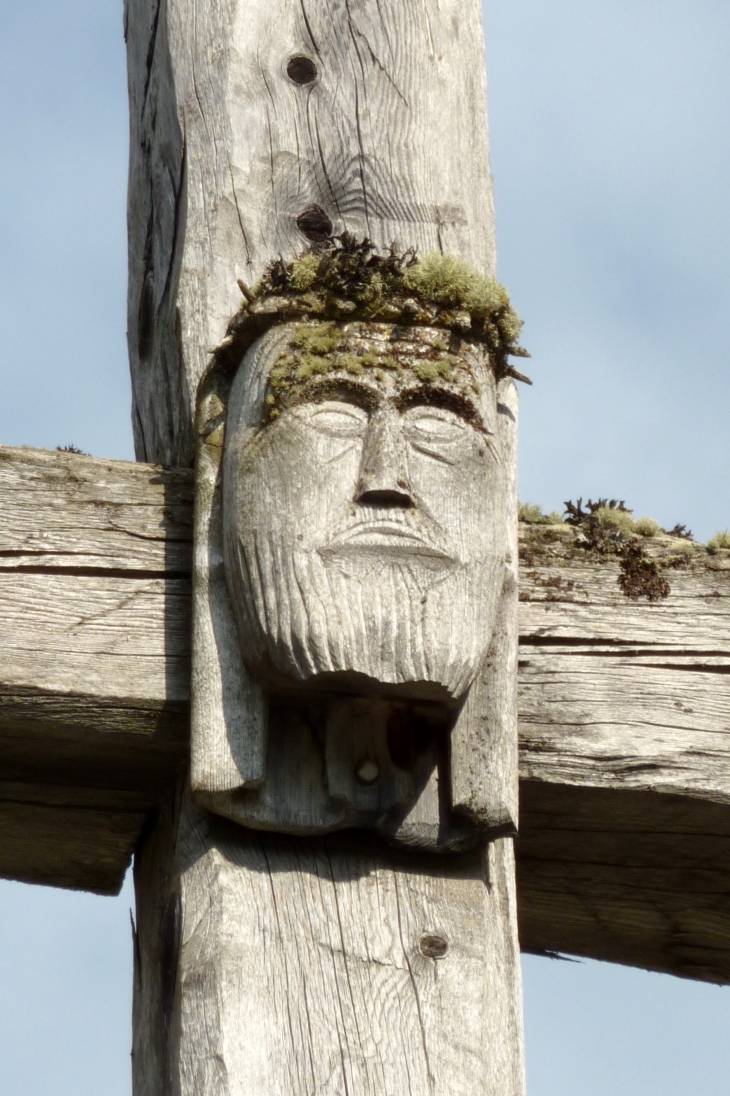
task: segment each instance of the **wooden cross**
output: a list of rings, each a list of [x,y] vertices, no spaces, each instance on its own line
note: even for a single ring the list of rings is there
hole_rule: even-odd
[[[445,860],[385,850],[371,838],[312,840],[249,833],[192,808],[185,790],[188,721],[194,392],[208,356],[240,302],[235,279],[251,284],[271,259],[343,227],[376,240],[454,252],[488,273],[493,263],[480,15],[477,5],[429,2],[418,12],[398,3],[201,5],[130,0],[126,11],[132,126],[129,323],[138,465],[22,450],[0,450],[3,666],[0,676],[3,839],[0,870],[5,877],[115,893],[134,850],[137,894],[134,1063],[135,1093],[183,1092],[521,1093],[523,1086],[516,919],[523,949],[587,955],[719,982],[729,980],[726,886],[729,776],[722,734],[729,722],[730,566],[726,555],[660,537],[651,549],[670,577],[671,595],[656,602],[628,600],[618,584],[620,560],[584,551],[571,527],[522,526],[520,699],[521,817],[515,906],[509,838],[490,844],[488,854]]]

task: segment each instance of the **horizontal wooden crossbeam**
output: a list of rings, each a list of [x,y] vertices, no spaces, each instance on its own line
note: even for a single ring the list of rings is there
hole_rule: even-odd
[[[649,554],[659,561],[671,593],[658,602],[628,600],[620,587],[617,557],[586,552],[576,531],[565,526],[523,526],[521,530],[520,728],[521,818],[517,850],[522,948],[585,955],[717,982],[730,982],[730,555],[665,536],[647,541]],[[0,448],[0,876],[109,894],[118,890],[145,820],[169,795],[187,759],[192,472],[36,450]]]

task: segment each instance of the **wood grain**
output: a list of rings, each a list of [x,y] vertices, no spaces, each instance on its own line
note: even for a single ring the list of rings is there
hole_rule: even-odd
[[[378,246],[452,251],[487,274],[494,270],[494,226],[488,156],[483,38],[478,0],[338,0],[325,4],[302,0],[165,0],[125,0],[130,87],[129,330],[136,453],[141,460],[188,466],[193,460],[192,426],[198,380],[240,300],[237,278],[251,284],[278,255],[289,258],[332,231],[366,235]],[[419,874],[409,861],[383,869],[377,839],[359,853],[329,845],[326,862],[313,844],[297,861],[275,836],[260,836],[251,854],[244,829],[232,830],[222,852],[212,831],[194,826],[197,845],[191,864],[182,856],[176,881],[173,866],[192,826],[190,809],[183,805],[181,817],[155,823],[148,840],[153,867],[138,871],[140,975],[135,986],[135,1093],[310,1093],[462,1093],[520,1096],[524,1089],[511,860],[508,851],[488,887],[484,873],[466,885],[435,864]],[[433,907],[442,909],[446,927],[466,943],[444,960],[427,959],[416,973],[412,934]],[[440,981],[475,1004],[456,1020],[452,994],[440,996]],[[466,930],[466,910],[474,902],[493,930]],[[291,76],[290,60],[304,56],[313,78],[306,84]],[[333,937],[338,911],[348,922]],[[381,985],[386,1014],[378,1015]],[[174,947],[176,923],[183,949]]]
[[[522,1061],[513,1049],[521,1043],[521,999],[514,971],[517,959],[510,841],[499,842],[473,856],[448,858],[435,875],[432,856],[399,853],[364,838],[301,839],[246,831],[214,815],[201,814],[183,802],[179,829],[167,818],[144,843],[135,864],[138,890],[138,986],[168,960],[169,981],[136,994],[135,1091],[147,1096],[171,1089],[187,1096],[207,1092],[396,1093],[500,1096],[523,1091]],[[160,1036],[169,1031],[186,1033],[179,1053],[159,1054]],[[489,1069],[484,1067],[485,1048],[489,1048]]]
[[[721,983],[730,982],[730,889],[727,885],[730,829],[730,552],[711,553],[678,538],[658,537],[643,542],[646,554],[661,567],[671,589],[668,597],[657,602],[627,600],[618,585],[619,561],[586,550],[574,528],[521,526],[521,634],[520,671],[521,833],[518,846],[521,945],[531,950],[564,951]]]
[[[190,467],[197,382],[240,299],[237,278],[250,285],[278,255],[291,258],[326,233],[349,231],[379,246],[452,251],[485,273],[494,273],[494,237],[480,5],[474,0],[364,0],[244,2],[240,0],[125,0],[130,96],[129,261],[128,327],[137,457]],[[257,846],[274,866],[271,879],[261,871],[261,852],[249,856],[243,830],[232,831],[223,869],[213,833],[198,831],[196,861],[158,907],[159,874],[170,875],[175,830],[185,834],[186,808],[179,822],[157,823],[156,869],[139,869],[139,950],[142,966],[169,953],[159,941],[158,916],[179,900],[181,939],[190,937],[208,905],[208,928],[196,965],[184,950],[169,961],[179,974],[174,1007],[166,1007],[166,978],[142,973],[136,984],[136,1093],[175,1091],[187,1093],[419,1093],[444,1092],[443,1070],[452,1065],[449,1092],[464,1072],[473,1093],[516,1096],[523,1092],[521,1023],[517,1010],[518,964],[499,944],[500,934],[514,941],[515,916],[509,856],[488,889],[482,874],[466,891],[459,881],[416,869],[408,861],[382,874],[375,848],[357,854],[346,844],[328,852],[334,887],[324,880],[321,859],[295,864],[277,851],[276,836],[260,835]],[[407,960],[413,941],[389,943],[396,910],[404,919],[438,903],[461,921],[470,901],[491,911],[495,935],[471,933],[470,946],[444,960],[443,992],[423,989]],[[471,984],[480,1001],[491,985],[495,996],[456,1025],[453,1005]],[[384,973],[392,1022],[373,1027]],[[352,934],[331,941],[332,918],[339,908],[352,924]],[[344,1007],[337,1004],[346,972],[361,986]],[[303,56],[313,79],[294,79],[288,62]],[[282,906],[298,923],[273,929]],[[436,982],[437,961],[424,959],[424,979]],[[339,973],[319,974],[329,951]],[[375,935],[372,956],[364,945],[363,932]],[[310,1002],[310,984],[321,992]]]
[[[116,894],[149,809],[165,797],[187,750],[192,493],[189,473],[62,453],[0,447],[0,744],[3,829],[0,874],[7,877]]]
[[[129,205],[130,282],[128,330],[133,383],[135,435],[138,459],[185,465],[192,464],[192,417],[196,386],[211,349],[219,343],[240,301],[237,278],[251,285],[275,256],[293,257],[315,238],[302,232],[300,217],[312,210],[337,233],[347,230],[386,249],[395,240],[402,248],[455,253],[487,274],[494,271],[494,223],[486,119],[484,49],[480,5],[474,0],[338,0],[325,4],[302,0],[274,0],[270,3],[126,0],[125,17],[129,70],[131,138]],[[305,55],[316,67],[315,81],[299,86],[286,74],[290,58]]]
[[[617,586],[618,564],[578,550],[571,530],[522,526],[519,684],[521,800],[518,852],[520,926],[522,947],[570,952],[730,983],[730,905],[724,880],[727,874],[730,764],[730,554],[661,539],[648,547],[659,558],[685,557],[685,566],[669,568],[670,595],[663,603],[629,602]],[[0,663],[0,800],[4,817],[0,873],[8,877],[107,892],[118,890],[144,816],[168,795],[187,747],[188,661],[191,473],[40,451],[2,449],[0,612],[4,657]],[[74,557],[94,561],[82,575],[69,574],[67,552],[26,551],[60,519],[75,538]],[[119,499],[127,499],[125,533],[101,520],[95,492],[109,496],[113,474]],[[80,629],[69,588],[83,579],[85,606],[111,606],[106,617],[96,611]],[[90,808],[125,826],[125,838],[91,820]],[[33,831],[22,803],[42,807],[43,829]],[[83,832],[59,822],[61,808],[90,823]],[[46,507],[64,479],[70,486],[61,506]],[[166,554],[184,577],[165,577]],[[174,542],[163,551],[160,529]],[[136,594],[124,612],[125,589]],[[109,549],[115,565],[103,566]],[[23,592],[22,612],[14,601]]]
[[[727,804],[730,781],[727,749],[730,733],[730,559],[728,551],[714,554],[679,538],[660,537],[645,541],[645,552],[661,566],[670,586],[670,596],[658,602],[631,601],[620,591],[618,560],[587,551],[572,528],[522,526],[520,694],[521,775],[527,779],[552,783],[685,794]]]

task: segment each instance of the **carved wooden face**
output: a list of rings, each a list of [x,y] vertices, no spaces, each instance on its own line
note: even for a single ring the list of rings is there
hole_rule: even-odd
[[[483,349],[467,343],[445,349],[443,331],[354,324],[319,329],[314,325],[292,324],[272,330],[249,351],[234,382],[228,413],[224,461],[224,555],[228,585],[247,663],[265,679],[282,675],[303,683],[327,674],[346,674],[364,687],[366,678],[416,696],[462,696],[476,676],[489,646],[503,574],[506,543],[505,478],[496,427],[496,384]]]

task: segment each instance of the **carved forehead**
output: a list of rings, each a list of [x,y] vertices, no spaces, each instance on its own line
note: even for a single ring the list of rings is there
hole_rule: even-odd
[[[438,328],[406,328],[385,324],[348,323],[332,324],[309,322],[284,324],[271,330],[250,349],[234,381],[229,406],[229,426],[256,428],[277,416],[283,409],[305,399],[323,399],[329,394],[371,390],[374,399],[406,397],[410,391],[425,399],[432,393],[435,401],[445,403],[451,396],[455,408],[470,407],[482,425],[493,430],[496,411],[496,381],[485,349]]]

